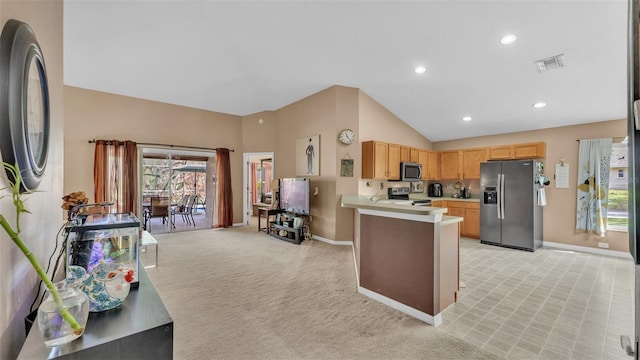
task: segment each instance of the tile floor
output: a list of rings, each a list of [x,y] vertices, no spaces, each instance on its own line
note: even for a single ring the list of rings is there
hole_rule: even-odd
[[[634,266],[632,260],[542,247],[534,253],[480,244],[479,240],[461,239],[461,259],[460,263],[461,281],[467,286],[460,290],[458,302],[443,312],[443,322],[438,328],[507,359],[630,359],[620,345],[619,335],[633,336],[633,298]]]

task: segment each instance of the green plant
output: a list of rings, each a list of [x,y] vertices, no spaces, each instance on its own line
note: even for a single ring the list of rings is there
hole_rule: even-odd
[[[24,206],[23,196],[20,192],[20,188],[22,180],[21,172],[17,166],[2,162],[3,166],[12,175],[8,178],[14,178],[13,182],[10,180],[10,186],[3,189],[10,189],[13,202],[16,212],[16,230],[9,224],[4,215],[0,214],[0,225],[24,254],[46,286],[58,306],[60,315],[64,318],[74,331],[75,335],[83,334],[84,329],[63,306],[62,300],[56,288],[46,273],[33,254],[21,238],[20,217],[24,213],[30,213]],[[4,194],[0,199],[9,196]],[[25,194],[29,194],[32,192],[26,192]]]

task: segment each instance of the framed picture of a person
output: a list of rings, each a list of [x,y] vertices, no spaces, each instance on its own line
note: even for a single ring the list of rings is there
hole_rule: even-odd
[[[320,148],[319,135],[314,135],[309,137],[301,138],[296,140],[296,176],[301,176],[305,177],[312,176],[320,176]]]

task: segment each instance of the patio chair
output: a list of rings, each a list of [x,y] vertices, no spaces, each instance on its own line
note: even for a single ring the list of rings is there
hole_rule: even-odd
[[[194,207],[197,201],[197,195],[188,195],[188,198],[184,206],[182,206],[176,210],[174,215],[181,215],[183,219],[186,223],[191,224],[195,227],[195,221],[193,217],[193,213]]]
[[[159,197],[155,198],[151,198],[150,209],[147,217],[147,221],[153,218],[161,218],[163,224],[168,222],[169,211],[168,207],[169,205],[169,201],[168,197]],[[149,224],[149,231],[150,229],[150,222]]]

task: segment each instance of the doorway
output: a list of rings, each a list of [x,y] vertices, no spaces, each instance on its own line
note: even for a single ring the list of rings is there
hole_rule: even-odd
[[[215,169],[216,161],[214,152],[181,150],[150,147],[140,147],[139,152],[139,166],[141,217],[143,228],[153,234],[213,228],[215,189]]]
[[[274,192],[271,187],[274,176],[274,152],[259,152],[254,153],[243,153],[243,189],[245,189],[243,196],[243,223],[249,226],[252,216],[257,216],[257,208],[263,206],[271,206],[278,201]]]

